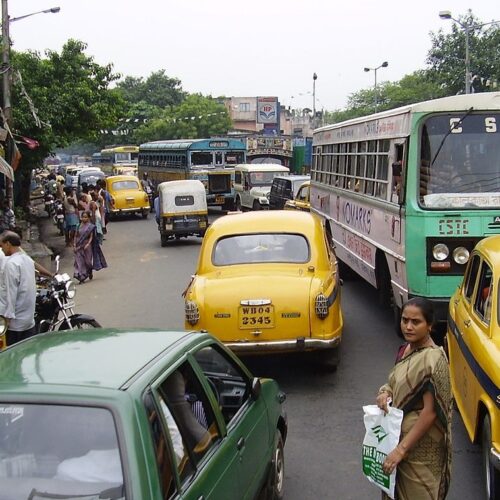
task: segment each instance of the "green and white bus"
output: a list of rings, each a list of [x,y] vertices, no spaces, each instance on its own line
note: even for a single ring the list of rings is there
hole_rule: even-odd
[[[325,219],[326,228],[331,234],[341,268],[346,265],[378,289],[381,304],[393,305],[397,325],[402,304],[409,298],[419,296],[433,300],[438,322],[446,321],[448,303],[462,276],[471,250],[477,241],[488,235],[500,233],[500,93],[482,93],[449,97],[415,104],[320,128],[314,131],[311,191],[311,209]]]

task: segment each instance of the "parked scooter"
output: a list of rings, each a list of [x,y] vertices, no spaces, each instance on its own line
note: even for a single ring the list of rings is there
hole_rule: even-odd
[[[75,284],[67,273],[59,274],[59,256],[56,256],[56,274],[54,278],[38,278],[39,287],[37,291],[35,314],[35,321],[38,334],[39,333],[58,330],[69,330],[78,329],[97,328],[101,326],[92,316],[83,314],[77,314],[72,310],[75,306],[74,298],[76,293],[76,288]]]
[[[48,217],[52,217],[54,212],[54,196],[48,192],[46,191],[45,190],[44,199],[44,208],[48,215]]]
[[[56,199],[54,202],[54,208],[53,213],[54,211],[52,218],[54,223],[58,229],[61,236],[64,235],[64,208],[63,204],[61,200]]]

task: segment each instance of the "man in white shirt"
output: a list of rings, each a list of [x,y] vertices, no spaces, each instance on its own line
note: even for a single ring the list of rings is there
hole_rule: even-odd
[[[21,242],[19,235],[11,231],[6,231],[0,235],[0,246],[5,256],[3,260],[3,268],[0,278],[0,315],[6,318],[8,322],[8,328],[6,334],[7,345],[10,346],[35,334],[35,323],[34,319],[36,296],[35,267],[34,261],[20,248]]]

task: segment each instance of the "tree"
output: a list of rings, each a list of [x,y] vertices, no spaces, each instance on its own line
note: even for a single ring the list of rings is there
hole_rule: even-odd
[[[155,140],[187,138],[201,138],[227,134],[232,124],[226,108],[215,99],[209,96],[204,96],[200,94],[191,94],[181,104],[170,111],[166,111],[160,116],[139,127],[134,133],[139,143]]]
[[[400,80],[395,82],[383,82],[377,86],[377,111],[382,111],[444,96],[444,91],[439,85],[432,81],[427,71],[420,70],[405,76]],[[368,89],[363,89],[350,95],[348,99],[348,104],[346,110],[339,110],[332,112],[326,113],[324,121],[330,124],[361,116],[365,116],[375,112],[375,89],[372,87]]]
[[[43,59],[37,52],[13,52],[11,59],[13,70],[12,107],[13,113],[13,131],[17,137],[23,136],[36,139],[40,146],[32,150],[20,143],[19,148],[22,155],[20,166],[16,173],[15,191],[17,204],[25,207],[29,200],[29,185],[32,169],[42,164],[44,158],[54,152],[56,148],[64,146],[76,140],[94,141],[99,137],[101,129],[109,127],[116,122],[119,116],[123,115],[125,103],[117,90],[109,88],[110,83],[118,79],[119,75],[112,73],[112,65],[100,66],[93,59],[85,54],[86,44],[76,40],[69,40],[64,46],[60,54],[54,51],[47,51]]]
[[[148,105],[164,109],[178,105],[182,102],[186,95],[181,86],[181,81],[175,78],[171,78],[166,75],[164,69],[152,73],[147,79],[128,76],[121,82],[117,83],[117,88],[121,91],[124,98],[129,104],[133,104],[144,103]]]
[[[454,22],[452,25],[450,34],[444,34],[442,29],[435,33],[431,33],[431,40],[432,46],[428,54],[427,61],[431,78],[442,87],[447,96],[464,93],[465,87],[465,59],[466,37],[464,28]],[[482,22],[470,10],[463,16],[459,16],[458,20],[464,25],[469,27],[469,47],[471,76],[475,77],[475,91],[481,91],[496,90],[495,82],[500,81],[500,27],[496,25],[481,26]]]

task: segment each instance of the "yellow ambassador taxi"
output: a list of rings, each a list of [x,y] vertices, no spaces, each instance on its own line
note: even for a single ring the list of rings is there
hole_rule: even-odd
[[[138,178],[133,175],[118,175],[114,176],[110,176],[106,178],[106,188],[112,198],[112,205],[110,208],[110,217],[123,214],[136,213],[141,214],[144,219],[148,217],[150,206],[148,194],[144,190]]]
[[[294,199],[285,201],[284,210],[300,210],[310,212],[310,181],[305,181],[300,187]]]
[[[500,498],[500,308],[499,300],[500,270],[500,235],[486,238],[478,243],[472,253],[462,283],[450,300],[447,340],[448,344],[452,388],[457,405],[471,441],[481,442],[486,498],[491,500]]]
[[[343,323],[340,301],[340,285],[335,254],[329,244],[321,221],[310,213],[280,210],[244,213],[222,216],[208,228],[201,247],[197,269],[185,293],[185,329],[207,330],[238,354],[252,354],[314,351],[317,358],[328,367],[334,368],[338,362]]]

